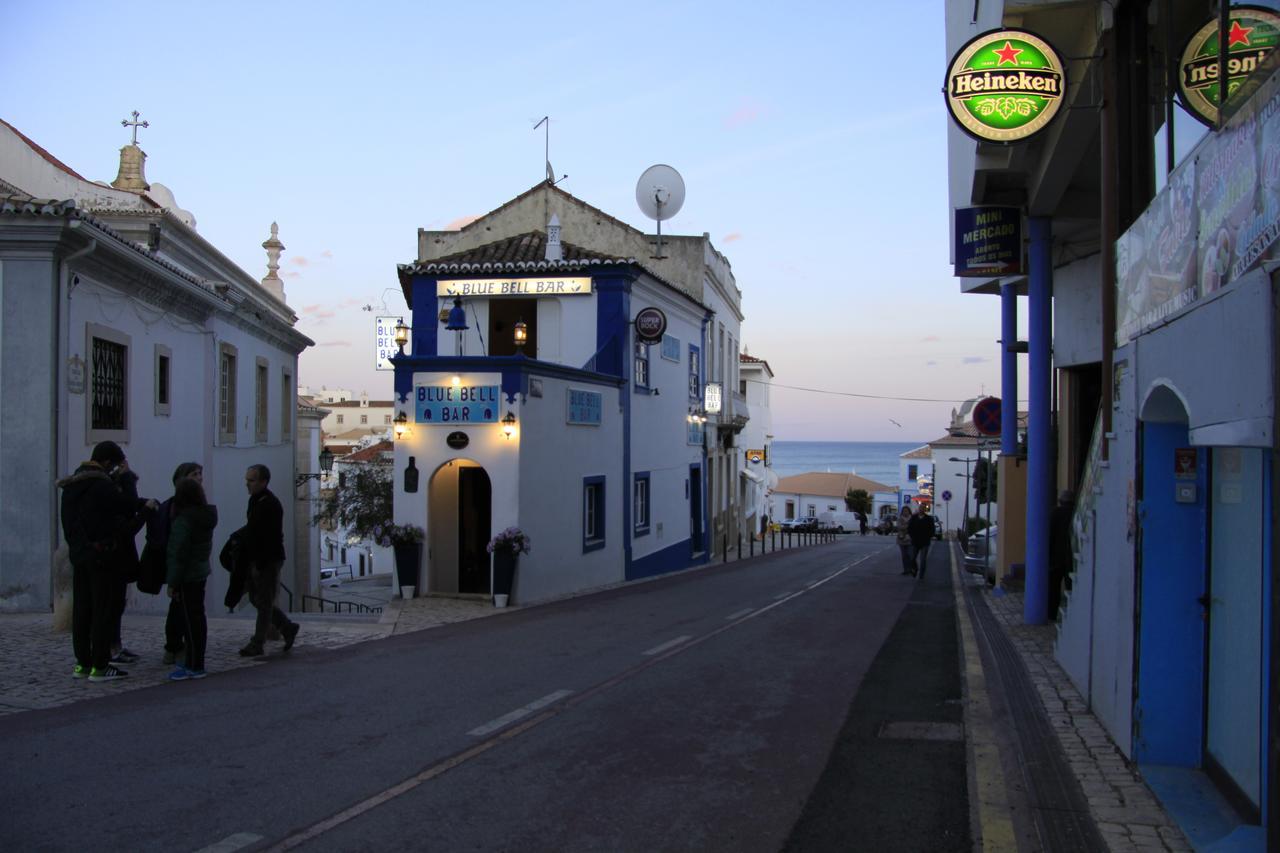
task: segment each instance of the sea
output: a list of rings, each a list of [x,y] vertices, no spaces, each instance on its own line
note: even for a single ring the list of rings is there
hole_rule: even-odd
[[[926,442],[843,442],[775,441],[771,445],[771,467],[779,478],[812,472],[853,473],[870,480],[894,487],[899,485],[901,454],[922,446]]]

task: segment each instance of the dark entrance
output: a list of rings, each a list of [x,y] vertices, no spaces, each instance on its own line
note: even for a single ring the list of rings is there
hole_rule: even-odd
[[[517,349],[514,343],[514,326],[517,321],[523,321],[527,328],[527,344],[522,348],[525,356],[536,359],[537,347],[537,299],[494,298],[489,300],[489,353],[493,356],[508,356],[516,353]]]
[[[692,553],[696,554],[704,551],[703,538],[703,526],[701,465],[691,465],[689,471],[689,497],[690,501],[691,547]]]
[[[487,473],[481,467],[464,467],[459,470],[458,506],[459,534],[458,546],[459,562],[458,592],[488,594],[490,590],[489,555],[486,548],[490,534],[491,514],[491,484]]]

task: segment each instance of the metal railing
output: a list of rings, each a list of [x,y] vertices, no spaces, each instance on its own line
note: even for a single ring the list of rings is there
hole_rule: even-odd
[[[303,593],[301,597],[302,605],[302,612],[307,612],[307,602],[311,601],[317,604],[317,612],[322,613],[326,612],[326,606],[332,608],[331,612],[336,614],[345,612],[351,614],[381,614],[383,610],[382,606],[368,605],[353,601],[336,601]]]

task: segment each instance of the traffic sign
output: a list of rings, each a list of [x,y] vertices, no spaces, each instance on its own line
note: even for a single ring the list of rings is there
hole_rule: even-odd
[[[944,490],[941,496],[943,502],[949,502],[952,498],[952,494],[950,490]]]
[[[972,422],[979,433],[986,436],[995,436],[1001,433],[1001,398],[988,397],[981,400],[972,408]]]

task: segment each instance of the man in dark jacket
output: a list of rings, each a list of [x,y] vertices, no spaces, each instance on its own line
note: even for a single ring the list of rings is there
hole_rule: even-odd
[[[258,464],[247,468],[245,480],[249,496],[246,525],[243,531],[244,558],[249,566],[249,580],[250,600],[257,612],[254,634],[248,645],[240,650],[240,656],[253,657],[262,656],[269,625],[275,625],[284,639],[284,650],[288,651],[293,645],[300,626],[292,621],[274,604],[284,557],[283,506],[269,489],[270,473],[266,465]]]
[[[142,569],[148,587],[145,591],[154,594],[158,593],[167,575],[167,549],[174,512],[174,497],[169,497],[149,514],[146,523],[146,545],[143,552]],[[164,627],[165,638],[163,662],[172,665],[184,651],[185,624],[182,602],[171,597]],[[176,489],[180,481],[190,478],[203,485],[203,467],[197,462],[185,462],[178,465],[172,477],[173,484]],[[141,578],[138,583],[139,590],[144,588],[144,582]]]
[[[61,519],[63,533],[68,545],[73,573],[73,647],[77,662],[73,671],[73,678],[87,678],[92,682],[115,681],[128,675],[110,664],[119,578],[116,569],[116,551],[127,544],[123,541],[143,503],[136,494],[137,475],[130,471],[125,454],[115,442],[103,441],[94,447],[89,461],[81,464],[73,475],[57,483],[62,488]]]
[[[917,505],[917,510],[908,523],[907,533],[910,541],[912,556],[915,566],[915,573],[918,579],[923,579],[925,575],[928,554],[933,538],[935,530],[933,520],[926,512],[925,505],[922,503]]]

